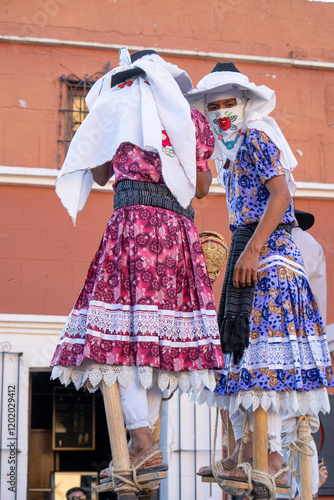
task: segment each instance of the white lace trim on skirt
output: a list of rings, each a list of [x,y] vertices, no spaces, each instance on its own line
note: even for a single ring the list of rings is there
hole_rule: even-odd
[[[329,414],[330,408],[329,398],[326,387],[315,390],[302,392],[298,391],[290,391],[286,392],[278,391],[269,391],[255,390],[245,391],[241,390],[236,394],[228,396],[222,396],[206,390],[200,392],[196,397],[196,402],[200,404],[206,403],[210,407],[217,406],[221,409],[227,409],[232,414],[236,413],[240,405],[247,409],[254,411],[260,406],[266,411],[270,408],[275,412],[283,411],[289,413],[296,413],[300,415],[316,415],[320,412]]]
[[[188,393],[197,393],[207,387],[207,392],[213,391],[216,385],[214,370],[200,370],[188,372],[171,372],[143,366],[123,366],[100,364],[90,360],[85,359],[81,366],[73,366],[67,367],[59,365],[53,367],[51,377],[53,379],[59,378],[62,384],[67,385],[72,382],[77,389],[84,387],[93,392],[100,388],[102,380],[110,387],[117,381],[126,388],[130,381],[135,381],[147,389],[151,388],[157,383],[162,392],[167,389],[171,391],[179,387],[181,391]]]

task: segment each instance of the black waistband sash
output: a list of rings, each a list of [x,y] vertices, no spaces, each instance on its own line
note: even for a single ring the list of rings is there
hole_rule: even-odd
[[[245,350],[249,345],[249,337],[250,333],[249,320],[253,302],[255,285],[238,288],[233,287],[233,279],[234,269],[237,261],[255,231],[258,224],[256,223],[238,229],[233,232],[225,275],[218,312],[218,323],[219,327],[221,344],[223,353],[233,353],[233,360],[235,364],[239,364]],[[291,234],[291,224],[279,224],[275,230],[284,230]]]
[[[136,205],[143,205],[160,207],[177,213],[182,215],[194,222],[194,210],[190,204],[185,210],[172,194],[168,187],[164,185],[154,183],[137,181],[128,179],[126,179],[119,182],[116,187],[116,192],[114,196],[114,210],[127,206]]]

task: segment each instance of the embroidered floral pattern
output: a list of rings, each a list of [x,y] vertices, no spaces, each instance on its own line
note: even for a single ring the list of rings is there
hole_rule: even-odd
[[[176,156],[176,154],[170,142],[170,140],[165,130],[163,130],[162,133],[162,149],[164,153],[168,156],[172,157]]]
[[[263,247],[260,254],[258,281],[255,290],[252,311],[250,318],[250,345],[246,350],[239,366],[236,366],[228,356],[226,373],[221,377],[216,393],[220,395],[229,395],[254,389],[268,391],[312,391],[320,388],[333,386],[333,377],[331,362],[321,317],[306,276],[301,255],[287,231],[281,230],[273,233]],[[228,170],[224,170],[223,177],[226,188],[228,209],[230,216],[230,227],[232,231],[249,223],[260,220],[269,197],[265,182],[273,177],[284,174],[279,158],[279,152],[268,136],[262,132],[250,129],[246,135],[234,162]],[[292,203],[282,218],[283,223],[295,224]]]
[[[138,76],[134,76],[134,77],[128,80],[123,83],[117,85],[117,88],[123,89],[124,88],[127,86],[132,86],[133,82],[138,78]],[[149,85],[149,82],[146,80],[144,80],[145,83]],[[100,91],[101,93],[101,90]]]
[[[127,86],[131,86],[132,85],[134,80],[129,80],[123,83],[124,84],[119,84],[117,85],[119,89],[120,87],[121,89]]]
[[[232,130],[238,130],[237,126],[232,123],[237,119],[237,115],[235,115],[231,112],[226,112],[224,117],[220,117],[220,113],[216,113],[216,117],[212,122],[218,127],[218,132],[214,127],[214,131],[218,138],[218,140],[222,142],[228,150],[232,150],[239,139],[243,134],[240,129],[235,138],[229,141],[225,141],[222,134],[223,131]]]
[[[265,185],[267,180],[278,175],[285,175],[279,159],[279,152],[274,144],[267,135],[256,130],[248,130],[239,149],[236,160],[228,168],[223,170],[223,181],[228,194],[227,201],[229,213],[233,212],[233,218],[230,217],[230,228],[232,232],[238,227],[243,226],[248,223],[260,220],[263,212],[263,208],[269,198],[269,193]],[[294,212],[292,204],[290,204],[281,222],[295,224]],[[271,158],[275,158],[274,163]]]
[[[218,122],[217,123],[219,127],[222,131],[225,131],[230,129],[232,124],[231,119],[228,117],[222,117],[224,118],[219,118],[215,121],[214,122],[214,123]]]
[[[221,118],[220,117],[219,113],[216,113],[216,119],[212,120],[214,124],[218,125],[219,128],[221,132],[224,131],[231,129],[232,130],[237,130],[237,126],[232,123],[237,119],[237,115],[233,115],[233,113],[231,112],[225,112],[225,117]]]

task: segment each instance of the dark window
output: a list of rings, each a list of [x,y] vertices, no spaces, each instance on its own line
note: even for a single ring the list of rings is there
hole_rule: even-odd
[[[60,77],[60,96],[59,119],[58,157],[58,168],[60,169],[68,149],[70,143],[76,131],[88,113],[88,110],[85,102],[85,98],[94,83],[107,72],[110,70],[110,63],[108,62],[103,70],[90,76],[85,75],[82,79],[73,74]]]

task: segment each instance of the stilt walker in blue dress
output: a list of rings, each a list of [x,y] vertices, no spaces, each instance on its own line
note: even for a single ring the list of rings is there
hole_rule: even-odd
[[[218,314],[221,342],[226,364],[218,386],[214,394],[204,391],[200,394],[200,401],[228,409],[237,445],[234,453],[223,462],[222,478],[245,479],[245,472],[237,467],[244,415],[240,409],[248,411],[251,431],[253,412],[260,406],[268,413],[268,472],[273,475],[282,468],[281,427],[282,411],[302,415],[316,415],[330,410],[327,388],[333,386],[333,375],[323,321],[309,284],[301,255],[291,238],[291,230],[296,224],[291,196],[295,188],[292,171],[297,166],[297,162],[278,125],[269,115],[275,106],[275,92],[267,87],[254,85],[231,63],[217,63],[213,71],[198,83],[198,87],[187,95],[192,108],[200,110],[209,121],[215,136],[215,149],[212,157],[216,160],[219,182],[225,187],[232,241]],[[243,462],[253,462],[253,444],[251,438],[243,450]],[[287,475],[283,474],[275,483],[284,485],[287,481]]]

